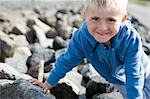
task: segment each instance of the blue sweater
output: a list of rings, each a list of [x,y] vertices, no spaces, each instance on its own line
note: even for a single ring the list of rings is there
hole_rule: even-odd
[[[124,85],[126,86],[127,96],[130,99],[142,99],[143,93],[142,95],[142,91],[144,84],[144,74],[146,74],[150,71],[150,67],[148,58],[144,52],[142,48],[142,44],[141,39],[138,33],[131,25],[129,21],[126,21],[120,28],[116,36],[111,39],[111,42],[110,46],[106,47],[101,43],[98,43],[94,38],[88,31],[87,27],[87,23],[85,21],[82,25],[74,34],[68,46],[67,51],[60,56],[57,60],[55,66],[52,70],[51,73],[48,78],[47,82],[52,85],[56,85],[60,78],[64,77],[66,73],[76,66],[85,58],[89,59],[88,60],[93,66],[101,76],[102,76],[108,81],[115,84],[119,84]]]

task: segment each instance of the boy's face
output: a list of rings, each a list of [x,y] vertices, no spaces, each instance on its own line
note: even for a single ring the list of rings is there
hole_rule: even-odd
[[[110,6],[106,8],[107,7],[100,7],[98,8],[93,6],[89,8],[85,15],[86,21],[87,19],[88,26],[88,30],[91,34],[98,42],[103,43],[106,45],[108,45],[110,41],[111,38],[115,36],[121,24],[125,21],[126,17],[126,14],[121,14],[119,10],[116,9],[116,7]]]

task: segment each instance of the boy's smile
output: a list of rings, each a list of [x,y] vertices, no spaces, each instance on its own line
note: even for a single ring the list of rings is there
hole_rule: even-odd
[[[123,15],[117,8],[112,5],[108,6],[110,7],[98,7],[92,6],[90,7],[85,15],[86,21],[87,19],[88,26],[88,30],[91,34],[96,40],[97,41],[101,43],[105,43],[103,44],[108,45],[110,41],[111,38],[115,36],[121,24],[125,21],[126,17],[126,14]]]

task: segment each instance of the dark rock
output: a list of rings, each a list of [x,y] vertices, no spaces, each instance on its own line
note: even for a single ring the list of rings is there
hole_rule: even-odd
[[[25,35],[27,39],[27,41],[31,44],[33,44],[36,40],[36,36],[33,30],[29,30]]]
[[[67,43],[62,37],[58,36],[57,35],[54,39],[53,46],[54,50],[63,49],[61,48],[66,48],[67,47]]]
[[[74,20],[73,23],[72,21],[73,27],[78,28],[81,26],[82,23],[83,22],[79,20]]]
[[[41,63],[36,63],[38,64],[33,65],[28,69],[27,74],[28,74],[35,78],[38,78],[39,72],[39,64]],[[46,65],[48,64],[44,65],[44,73],[46,73],[50,71],[52,69],[53,65],[52,64]],[[44,79],[43,78],[43,80],[44,80]]]
[[[114,91],[114,86],[110,83],[105,80],[102,76],[98,74],[92,66],[93,65],[88,64],[87,65],[83,65],[82,68],[81,66],[79,71],[83,76],[83,81],[82,83],[84,87],[85,85],[86,89],[86,97],[88,98],[92,98],[93,96],[94,95],[99,93],[100,94],[105,93],[109,93],[113,91]]]
[[[19,80],[14,81],[14,83],[5,85],[4,86],[0,85],[0,91],[1,89],[0,94],[1,99],[11,99],[9,98],[14,99],[55,99],[55,97],[51,94],[45,94],[42,89],[38,87],[33,85],[29,82],[28,81],[19,79]]]
[[[36,14],[40,15],[43,14],[42,9],[41,11],[40,7],[37,7],[37,6],[33,8],[33,10]]]
[[[35,20],[34,20],[31,18],[29,18],[26,23],[26,24],[29,28],[33,28],[31,27],[36,24]]]
[[[56,28],[57,31],[59,36],[60,36],[64,39],[69,39],[71,37],[72,31],[72,27],[67,24],[66,19],[63,23],[63,21],[57,21]]]
[[[59,13],[66,14],[70,11],[69,10],[65,9],[58,9],[56,13],[56,14]]]
[[[28,56],[27,62],[27,66],[30,67],[36,65],[40,60],[44,60],[44,64],[47,65],[48,65],[53,62],[55,61],[55,51],[51,49],[45,48],[41,48],[35,47],[35,49],[33,52],[31,49],[32,54],[29,58]]]
[[[87,98],[91,98],[92,96],[99,93],[100,94],[105,93],[109,93],[114,91],[114,86],[112,84],[108,83],[99,83],[91,80],[87,83],[86,88],[86,96]],[[91,90],[92,90],[92,91],[91,92]]]
[[[67,85],[68,84],[62,83],[55,86],[55,87],[51,89],[51,93],[58,99],[61,99],[59,98],[64,99],[78,99],[78,95],[74,92],[72,91],[72,87]]]
[[[46,32],[46,37],[49,38],[55,38],[57,35],[58,37],[58,35],[57,31],[53,28],[52,27],[51,31]]]
[[[19,24],[15,26],[12,28],[11,34],[12,33],[18,35],[22,35],[26,34],[27,30],[25,26]]]
[[[47,14],[49,15],[42,15],[38,17],[40,18],[37,18],[46,24],[54,28],[55,26],[56,28],[56,23],[57,19],[56,19],[55,15],[51,15]]]
[[[3,62],[6,57],[12,57],[14,52],[15,43],[12,39],[7,36],[0,36],[0,62]]]
[[[58,9],[56,13],[55,14],[56,19],[59,21],[64,21],[62,20],[64,15],[68,14],[70,11],[66,9]]]

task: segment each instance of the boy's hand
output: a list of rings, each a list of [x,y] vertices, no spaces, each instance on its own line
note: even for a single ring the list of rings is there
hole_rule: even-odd
[[[36,85],[40,87],[44,90],[44,94],[45,93],[50,89],[53,87],[49,84],[47,83],[49,82],[43,82],[45,83],[38,81],[40,80],[34,79],[30,79],[29,82],[30,82],[34,85]]]

